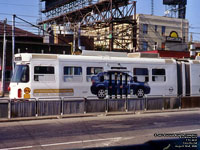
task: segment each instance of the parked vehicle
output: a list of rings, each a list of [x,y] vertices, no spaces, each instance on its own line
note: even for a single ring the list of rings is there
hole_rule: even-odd
[[[127,73],[129,72],[116,71],[110,70],[112,71],[102,72],[97,75],[92,77],[92,83],[91,90],[92,94],[98,95],[96,96],[101,99],[105,98],[107,94],[111,96],[112,95],[126,95],[126,96],[130,94],[133,95],[137,95],[138,98],[143,98],[145,94],[149,94],[150,92],[150,88],[148,84],[148,83],[143,82],[139,82],[135,81],[134,80],[132,76]],[[108,93],[106,92],[107,90],[108,92]]]

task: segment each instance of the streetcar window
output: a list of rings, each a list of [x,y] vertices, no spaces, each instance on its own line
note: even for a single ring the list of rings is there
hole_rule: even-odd
[[[29,66],[27,65],[17,65],[16,64],[15,69],[13,76],[11,80],[11,82],[23,82],[24,83],[29,82]]]
[[[101,67],[87,67],[87,73],[86,78],[87,82],[91,82],[91,78],[93,75],[97,75],[98,73],[103,72],[103,68]]]
[[[152,69],[152,81],[157,82],[165,82],[166,80],[166,74],[165,69]]]
[[[55,81],[55,74],[54,67],[52,66],[35,66],[34,69],[34,81]]]
[[[64,75],[73,75],[73,67],[64,67]]]
[[[76,66],[66,66],[63,68],[64,76],[64,82],[82,82],[82,68],[80,67],[76,67],[78,66],[74,67]]]
[[[82,68],[80,67],[74,67],[74,75],[82,75]]]
[[[37,74],[54,74],[54,67],[50,66],[35,66],[34,69],[34,73]]]
[[[133,71],[133,78],[135,82],[139,82],[137,81],[142,82],[148,82],[149,80],[149,73],[147,68],[134,68]]]

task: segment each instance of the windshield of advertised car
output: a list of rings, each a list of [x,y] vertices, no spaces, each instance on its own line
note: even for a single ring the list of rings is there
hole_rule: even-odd
[[[11,82],[23,82],[24,83],[29,81],[29,66],[27,65],[17,65],[16,64],[15,69]]]

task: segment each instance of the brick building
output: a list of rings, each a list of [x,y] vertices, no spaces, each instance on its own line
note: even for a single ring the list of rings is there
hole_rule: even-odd
[[[71,52],[71,46],[67,44],[63,43],[64,44],[57,44],[43,43],[43,37],[24,30],[17,28],[15,28],[15,54],[18,53],[45,53],[66,54],[70,54]],[[6,47],[6,85],[8,85],[11,77],[12,63],[12,26],[11,26],[7,24],[6,27],[6,38],[7,42]],[[4,29],[4,25],[1,21],[0,23],[0,79],[2,76],[2,65],[3,47]],[[0,80],[1,82],[1,78]]]

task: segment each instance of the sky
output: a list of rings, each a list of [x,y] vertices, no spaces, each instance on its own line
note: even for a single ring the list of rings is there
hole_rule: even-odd
[[[7,18],[9,24],[12,24],[12,15],[15,14],[23,19],[35,24],[37,23],[37,19],[39,19],[39,0],[16,0],[18,1],[10,0],[0,0],[0,19],[1,21]],[[193,36],[193,40],[198,41],[200,41],[200,15],[199,11],[200,7],[200,0],[188,0],[187,5],[186,15],[186,19],[188,19],[190,28],[189,31]],[[136,12],[138,13],[147,14],[151,14],[151,0],[136,0],[137,2],[137,6]],[[154,0],[154,15],[160,16],[164,16],[164,15],[165,9],[166,11],[165,5],[162,4],[163,0]],[[18,19],[17,21],[16,19],[17,25],[16,23],[17,26],[27,30],[31,30],[33,32],[37,33],[37,30],[32,28]]]

